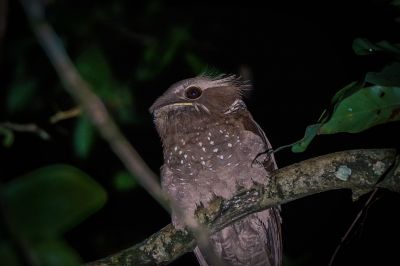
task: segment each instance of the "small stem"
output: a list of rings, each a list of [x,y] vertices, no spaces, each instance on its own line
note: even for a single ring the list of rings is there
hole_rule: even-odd
[[[78,106],[75,107],[65,111],[60,111],[50,117],[50,123],[53,124],[57,123],[64,120],[74,118],[80,115],[81,113],[81,108]]]

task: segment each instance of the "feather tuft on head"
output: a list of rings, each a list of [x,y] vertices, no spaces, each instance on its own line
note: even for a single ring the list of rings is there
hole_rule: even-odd
[[[234,74],[225,74],[221,73],[209,72],[208,71],[200,74],[199,77],[202,78],[208,79],[218,86],[231,86],[237,88],[240,95],[243,95],[252,90],[252,86],[250,81],[249,80],[245,80],[240,76],[238,76]]]

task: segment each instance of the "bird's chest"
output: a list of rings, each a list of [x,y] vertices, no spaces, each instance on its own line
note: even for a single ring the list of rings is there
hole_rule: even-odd
[[[211,127],[199,128],[194,131],[181,136],[175,139],[175,142],[164,149],[164,157],[166,170],[168,170],[168,176],[164,176],[164,187],[172,196],[180,201],[190,201],[206,203],[215,195],[227,198],[231,197],[240,187],[249,189],[255,182],[262,183],[266,180],[267,174],[264,168],[257,164],[253,164],[254,159],[261,153],[265,151],[266,147],[261,138],[250,131],[242,130],[238,127],[222,125],[215,125]]]
[[[200,171],[208,171],[212,173],[223,167],[237,166],[241,163],[237,160],[238,153],[249,153],[249,147],[243,146],[243,137],[239,128],[232,126],[217,125],[210,126],[208,127],[197,127],[191,132],[177,136],[171,144],[164,151],[164,157],[165,163],[172,171],[177,173],[190,179],[191,176],[197,176]]]

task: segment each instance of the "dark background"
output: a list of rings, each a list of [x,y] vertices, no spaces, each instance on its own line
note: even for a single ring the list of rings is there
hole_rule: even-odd
[[[387,40],[394,43],[399,42],[399,10],[389,5],[390,1],[367,0],[335,1],[196,1],[192,2],[162,1],[49,1],[47,16],[74,60],[82,51],[93,46],[99,47],[107,59],[114,78],[129,89],[133,100],[134,120],[120,123],[123,131],[156,174],[162,162],[162,148],[147,109],[158,96],[174,82],[197,74],[206,67],[227,73],[249,73],[254,88],[246,99],[248,107],[267,135],[274,147],[289,144],[301,138],[307,125],[315,123],[335,92],[352,81],[362,80],[366,72],[380,70],[389,60],[384,56],[357,56],[352,49],[353,39],[360,37],[375,41]],[[63,90],[55,73],[31,32],[29,25],[18,1],[9,1],[6,32],[1,45],[1,81],[0,102],[5,101],[15,81],[18,67],[23,62],[27,73],[35,77],[40,85],[33,99],[20,112],[10,112],[5,105],[0,106],[0,120],[18,122],[35,122],[50,132],[52,141],[44,141],[32,135],[19,133],[11,148],[0,148],[0,177],[5,181],[42,166],[54,163],[68,163],[83,169],[107,189],[109,197],[106,206],[64,236],[86,262],[100,258],[139,242],[169,223],[168,214],[140,187],[121,192],[113,187],[111,176],[123,167],[101,138],[96,139],[89,155],[84,159],[76,155],[72,142],[75,118],[54,125],[48,124],[48,118],[57,111],[74,107],[74,102]],[[340,240],[364,204],[368,195],[353,203],[350,191],[331,191],[282,205],[284,252],[286,265],[327,265]],[[398,215],[400,196],[386,191],[379,191],[338,254],[334,265],[397,265],[400,235]],[[323,154],[347,149],[366,148],[399,148],[399,123],[376,126],[360,134],[341,134],[317,137],[305,153],[294,154],[287,150],[276,155],[280,167]],[[183,38],[167,63],[158,63],[168,51],[167,44],[178,37]],[[172,265],[196,265],[193,254],[186,254]],[[156,43],[157,50],[152,61],[146,58],[147,42]],[[188,59],[188,54],[198,60],[198,66]]]

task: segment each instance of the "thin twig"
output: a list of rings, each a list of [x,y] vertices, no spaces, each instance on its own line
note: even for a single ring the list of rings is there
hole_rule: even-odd
[[[22,5],[30,21],[33,30],[37,38],[50,60],[58,74],[65,88],[76,100],[87,114],[102,136],[109,144],[114,152],[120,159],[126,167],[142,186],[149,193],[167,210],[169,210],[166,198],[161,189],[157,177],[151,170],[121,132],[104,105],[98,96],[92,92],[89,84],[82,79],[63,47],[61,41],[56,34],[50,24],[45,21],[44,10],[41,2],[37,0],[21,0]]]
[[[81,113],[81,108],[78,106],[77,106],[65,111],[60,111],[51,116],[50,119],[49,118],[51,124],[54,124],[64,120],[74,118],[80,115]]]
[[[12,131],[23,132],[33,133],[37,135],[44,140],[46,140],[50,139],[50,135],[44,130],[35,124],[33,123],[23,124],[7,122],[2,122],[4,123],[0,123],[0,127],[3,127],[12,130]]]
[[[375,188],[369,197],[367,201],[363,207],[358,213],[356,217],[353,221],[351,225],[348,229],[345,234],[341,239],[340,243],[339,244],[332,255],[330,260],[328,266],[332,266],[335,259],[339,251],[357,223],[368,206],[378,190],[378,188]]]

